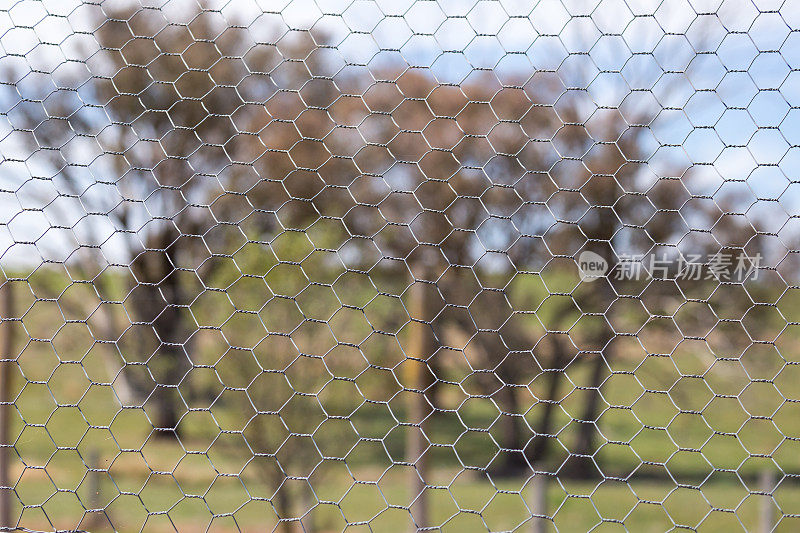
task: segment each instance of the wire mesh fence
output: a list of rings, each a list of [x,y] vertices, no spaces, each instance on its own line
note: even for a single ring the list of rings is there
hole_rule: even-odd
[[[25,0],[0,2],[0,526],[8,531],[527,531],[625,530],[794,531],[800,514],[800,295],[800,185],[800,11],[794,1],[352,0]]]

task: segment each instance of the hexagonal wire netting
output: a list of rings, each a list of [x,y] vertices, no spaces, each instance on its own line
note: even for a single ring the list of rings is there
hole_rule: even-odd
[[[794,1],[704,0],[625,1],[405,0],[20,0],[0,5],[0,354],[0,526],[27,531],[536,531],[623,530],[792,531],[800,514],[800,330],[800,226],[800,11]]]

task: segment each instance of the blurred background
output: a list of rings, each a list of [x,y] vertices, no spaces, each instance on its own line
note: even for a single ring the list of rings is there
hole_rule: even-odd
[[[34,1],[0,2],[0,444],[0,526],[37,531],[546,531],[615,530],[794,531],[800,511],[800,356],[798,352],[800,213],[800,13],[792,3],[742,0],[593,1],[425,0]],[[608,264],[598,279],[583,278],[577,259],[590,250]]]

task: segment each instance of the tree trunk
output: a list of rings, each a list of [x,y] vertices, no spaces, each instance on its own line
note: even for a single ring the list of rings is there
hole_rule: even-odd
[[[296,533],[302,529],[299,521],[294,521],[292,501],[292,496],[286,488],[282,488],[275,495],[272,502],[280,521],[276,530],[281,533]],[[281,471],[276,466],[270,477],[273,479],[272,484],[273,487],[279,487],[286,482],[286,478]]]
[[[183,344],[186,339],[186,326],[180,305],[182,301],[182,288],[178,277],[174,275],[173,257],[168,249],[176,236],[174,231],[165,231],[148,239],[148,250],[134,260],[132,268],[139,282],[136,288],[137,293],[132,300],[137,320],[152,326],[160,342],[160,346],[148,361],[148,369],[155,378],[156,384],[147,402],[155,412],[151,414],[155,425],[157,437],[170,438],[177,436],[177,424],[181,416],[180,403],[176,388],[189,363]]]
[[[177,436],[177,427],[181,414],[181,401],[177,392],[177,386],[188,365],[187,358],[182,346],[178,344],[176,338],[183,325],[183,320],[178,310],[168,306],[152,326],[163,343],[151,360],[150,370],[156,377],[157,382],[152,398],[153,406],[157,412],[155,419],[158,431],[156,435],[168,438]]]
[[[109,378],[109,382],[114,382],[113,390],[123,405],[130,406],[140,403],[143,397],[136,383],[132,383],[126,373],[120,371],[120,360],[116,351],[116,345],[108,343],[102,345],[101,355]],[[105,340],[110,341],[117,339],[124,330],[123,326],[117,324],[114,312],[109,304],[105,303],[101,305],[100,312],[96,314],[101,334]],[[109,281],[105,275],[95,277],[93,284],[106,296],[112,294]]]
[[[576,459],[571,463],[574,474],[581,477],[589,477],[595,469],[591,457],[594,452],[597,430],[596,421],[601,398],[599,388],[604,379],[606,362],[612,358],[610,341],[615,337],[615,333],[607,322],[598,335],[600,349],[591,362],[589,389],[585,407],[581,417],[575,447]],[[619,226],[619,221],[609,210],[601,211],[593,226],[586,228],[587,236],[600,242],[608,242],[608,248],[603,255],[609,265],[614,265],[612,241]],[[614,206],[620,195],[616,182],[603,174],[603,179],[600,197],[604,207]],[[603,300],[616,300],[618,296],[608,282],[602,282],[599,290],[591,294]],[[602,170],[610,171],[622,161],[612,156],[611,165]],[[611,272],[606,272],[607,280],[611,280]],[[611,320],[611,316],[607,316],[607,320]]]
[[[281,522],[277,530],[286,533],[294,533],[297,529],[295,525],[299,523],[287,519],[294,518],[291,516],[292,512],[291,499],[286,490],[280,490],[272,501],[280,520],[286,520]]]
[[[526,444],[526,439],[521,420],[519,396],[516,387],[505,385],[502,390],[501,402],[505,413],[502,427],[503,439],[502,444],[506,450],[504,462],[492,473],[499,476],[511,476],[520,474],[529,468],[524,455],[524,448]]]
[[[590,456],[594,453],[594,446],[596,431],[596,421],[600,397],[599,388],[603,380],[605,363],[602,355],[597,354],[592,362],[588,396],[584,411],[581,417],[575,445],[575,452],[576,458],[573,464],[574,474],[580,477],[588,477],[593,469]]]
[[[299,530],[303,533],[314,533],[317,529],[315,523],[315,513],[311,510],[314,508],[315,500],[312,492],[310,491],[303,490],[299,499],[300,507],[297,517],[299,518],[305,514],[305,517],[297,522]]]
[[[14,360],[15,330],[14,325],[10,318],[14,316],[14,296],[12,284],[6,280],[2,285],[2,312],[0,316],[3,320],[3,331],[2,356],[3,361],[0,365],[0,400],[2,404],[0,408],[0,460],[0,528],[11,530],[14,526],[12,515],[11,465],[12,455],[12,426],[13,406],[12,401],[13,375],[12,360]]]
[[[534,439],[526,455],[530,463],[534,465],[545,457],[552,439],[547,437],[552,434],[553,417],[555,408],[558,404],[557,397],[561,382],[565,374],[564,369],[568,359],[567,352],[560,340],[554,336],[550,336],[553,355],[549,376],[546,398],[547,400],[542,417],[536,429]]]
[[[279,520],[291,517],[291,498],[286,489],[280,490],[286,481],[286,475],[276,463],[258,461],[254,464],[259,466],[262,479],[274,496],[270,500]],[[254,447],[254,453],[263,454],[271,454],[273,448],[270,444],[268,430],[262,422],[261,415],[256,415],[252,422],[254,430],[248,438]],[[274,530],[280,533],[294,533],[296,522],[284,521],[279,523]]]
[[[598,431],[596,425],[601,397],[599,389],[606,375],[605,371],[607,362],[612,358],[612,349],[609,343],[614,337],[614,332],[609,328],[605,328],[601,335],[602,350],[596,354],[591,362],[591,371],[587,402],[581,418],[576,440],[575,451],[577,456],[572,468],[574,475],[581,477],[590,477],[592,472],[596,470],[593,465],[591,456],[595,451],[595,442]]]

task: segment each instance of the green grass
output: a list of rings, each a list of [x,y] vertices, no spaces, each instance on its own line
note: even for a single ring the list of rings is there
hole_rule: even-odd
[[[253,415],[239,392],[223,389],[220,383],[246,385],[250,378],[236,357],[251,352],[225,352],[222,338],[201,337],[195,356],[217,369],[197,369],[191,406],[209,409],[190,414],[182,426],[181,444],[152,438],[152,426],[144,409],[123,409],[109,385],[115,374],[101,354],[110,345],[93,343],[99,327],[93,319],[64,326],[60,312],[75,313],[92,300],[80,292],[62,295],[64,305],[38,301],[24,317],[19,339],[56,337],[50,342],[31,342],[22,350],[15,379],[16,494],[24,505],[20,524],[31,529],[75,529],[89,506],[103,507],[118,531],[220,530],[265,531],[278,520],[270,501],[277,490],[254,465],[248,444],[239,434]],[[773,379],[791,353],[788,336],[780,343],[780,356],[768,350],[730,360],[713,356],[708,347],[722,340],[684,341],[671,357],[648,356],[637,342],[624,340],[610,366],[616,373],[601,386],[604,412],[596,424],[602,437],[595,459],[600,471],[594,477],[631,476],[630,483],[581,481],[564,476],[547,484],[547,526],[562,531],[599,530],[662,531],[679,525],[715,531],[755,529],[763,506],[756,479],[766,470],[800,473],[800,454],[794,438],[800,437],[800,413],[790,399],[800,399],[800,386],[790,365]],[[346,459],[318,463],[300,441],[286,441],[278,456],[298,479],[286,483],[294,517],[302,515],[319,531],[379,531],[394,532],[410,528],[409,468],[396,464],[404,459],[405,430],[396,423],[407,419],[406,403],[390,373],[356,365],[347,353],[328,353],[321,335],[312,329],[297,338],[304,351],[321,357],[298,357],[277,381],[270,382],[264,403],[289,401],[282,412],[295,432],[312,431],[323,454]],[[501,407],[489,398],[470,398],[458,387],[442,385],[438,400],[444,410],[427,424],[433,480],[431,525],[455,532],[525,530],[534,499],[524,477],[492,481],[481,470],[499,453],[491,438],[500,439]],[[536,469],[555,474],[574,449],[577,425],[585,403],[589,364],[571,364],[559,392],[551,454]],[[519,397],[528,424],[537,424],[546,384],[534,378]],[[514,289],[513,305],[536,308],[548,293],[534,276]],[[786,479],[774,493],[775,512],[794,513],[800,506],[800,487]],[[252,351],[262,364],[289,365],[286,347],[275,342]],[[397,345],[384,340],[363,349],[389,367],[402,361]],[[372,321],[392,328],[397,301],[376,300],[367,313]],[[35,291],[61,292],[68,284],[58,275],[39,272],[30,282]],[[361,324],[356,313],[329,321],[339,335],[358,337]],[[291,395],[291,390],[315,394],[327,410],[348,416],[346,421],[320,423],[326,416],[312,396]],[[641,335],[642,342],[668,346],[677,336],[658,329],[653,336]],[[324,319],[330,306],[324,295],[309,299],[309,309]],[[359,376],[355,381],[322,387],[328,380],[323,362],[338,375]],[[243,342],[251,332],[237,330],[247,325],[227,322],[222,333]],[[368,301],[369,288],[350,280],[353,301]],[[122,354],[136,357],[138,337],[121,340]],[[220,325],[219,306],[205,306],[203,319]],[[538,311],[543,322],[558,321],[552,306],[542,305]],[[795,317],[795,303],[784,297],[781,312]],[[102,520],[80,526],[95,531],[109,528]],[[284,437],[270,434],[270,445],[276,449]],[[777,529],[793,531],[797,526],[783,520]],[[458,359],[447,370],[458,380]],[[20,307],[26,309],[33,299],[20,295]],[[280,384],[290,393],[278,401]]]
[[[779,514],[779,508],[789,512],[800,504],[800,487],[789,485],[779,487],[773,499],[767,502],[740,483],[712,480],[701,486],[702,490],[679,488],[662,482],[634,481],[629,484],[609,481],[600,484],[570,481],[548,483],[546,508],[548,529],[556,528],[561,531],[581,531],[595,528],[620,530],[622,523],[630,531],[666,531],[674,526],[701,527],[703,531],[755,530],[764,504]],[[172,524],[180,531],[204,530],[211,522],[222,531],[235,531],[231,516],[243,531],[262,531],[278,520],[269,502],[249,498],[263,494],[265,488],[247,479],[243,486],[237,478],[219,478],[209,486],[200,481],[164,475],[150,477],[138,496],[121,496],[109,479],[102,482],[95,500],[103,506],[117,531],[136,531],[144,525],[146,531],[173,531]],[[352,478],[331,478],[314,486],[317,494],[334,502],[319,505],[311,496],[306,503],[295,501],[293,513],[301,515],[319,531],[341,531],[345,526],[368,522],[374,531],[390,533],[411,527],[410,513],[401,507],[413,507],[405,482],[407,472],[399,469],[382,474],[367,470],[353,472],[360,483],[355,483]],[[506,481],[495,487],[474,473],[436,470],[435,480],[442,487],[430,490],[431,526],[441,526],[441,531],[511,531],[525,523],[534,500],[530,489],[520,480]],[[32,529],[50,529],[45,513],[58,529],[76,528],[82,517],[81,502],[91,497],[84,490],[52,496],[52,485],[39,476],[25,485],[31,503],[41,500],[42,508],[29,509],[23,514],[22,525]],[[797,524],[788,519],[780,524],[779,531],[793,531]],[[133,482],[136,474],[116,475],[117,483]],[[298,481],[293,493],[310,492],[306,483]],[[94,530],[109,529],[103,522],[94,524]]]

